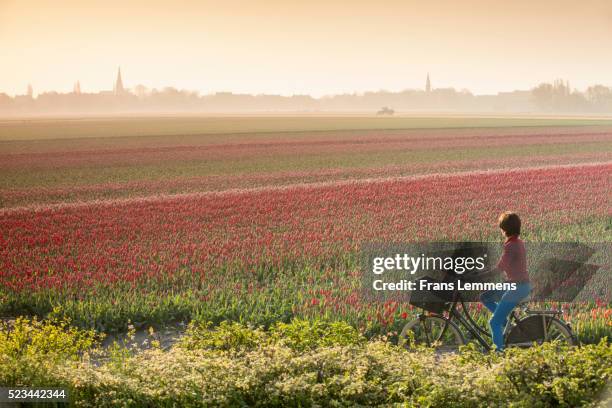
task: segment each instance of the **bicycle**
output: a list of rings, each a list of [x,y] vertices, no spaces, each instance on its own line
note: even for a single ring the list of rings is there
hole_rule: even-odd
[[[407,323],[399,335],[399,344],[407,348],[417,345],[426,345],[440,351],[454,351],[466,343],[466,338],[459,326],[466,330],[485,350],[489,351],[493,348],[490,343],[491,335],[488,330],[474,321],[460,293],[457,291],[450,302],[409,302],[427,312],[419,314],[417,318]],[[572,345],[576,345],[576,339],[569,324],[561,320],[562,310],[530,310],[529,301],[525,300],[517,305],[510,315],[504,330],[504,336],[506,347],[526,347],[551,341],[560,341]]]

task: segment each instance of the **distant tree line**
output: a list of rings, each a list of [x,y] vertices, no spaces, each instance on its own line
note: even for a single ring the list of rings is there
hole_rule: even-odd
[[[584,93],[574,90],[572,91],[568,83],[561,80],[557,80],[552,83],[543,83],[539,85],[532,90],[534,101],[538,108],[545,111],[560,112],[612,112],[612,88],[601,85],[595,85],[588,87]]]
[[[601,85],[594,85],[581,92],[572,89],[567,81],[557,80],[552,83],[543,83],[530,90],[523,91],[503,92],[493,95],[475,95],[467,90],[458,90],[451,88],[436,88],[428,90],[406,90],[398,92],[382,91],[334,95],[317,98],[307,95],[284,96],[265,94],[254,95],[222,92],[202,96],[195,92],[168,87],[158,90],[139,85],[120,94],[109,91],[94,93],[83,93],[78,83],[71,93],[46,92],[35,96],[30,86],[26,95],[9,96],[0,92],[0,115],[72,114],[134,112],[256,112],[284,111],[288,112],[345,111],[376,113],[384,106],[397,112],[407,111],[418,112],[488,112],[511,113],[612,113],[612,88]]]

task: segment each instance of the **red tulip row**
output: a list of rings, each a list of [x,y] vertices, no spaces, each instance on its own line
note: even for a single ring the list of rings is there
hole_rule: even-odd
[[[6,211],[0,212],[0,285],[14,292],[28,292],[51,288],[79,292],[95,283],[110,287],[118,284],[155,285],[187,269],[197,282],[222,281],[232,274],[245,275],[264,266],[283,271],[291,262],[321,264],[358,249],[361,243],[369,241],[409,241],[479,239],[498,235],[494,224],[498,213],[509,208],[518,211],[525,220],[525,230],[537,237],[537,230],[556,230],[585,218],[610,215],[612,200],[609,189],[612,181],[612,163],[547,169],[435,176],[417,179],[393,179],[375,182],[360,182],[188,195],[177,197],[73,205],[53,209]]]

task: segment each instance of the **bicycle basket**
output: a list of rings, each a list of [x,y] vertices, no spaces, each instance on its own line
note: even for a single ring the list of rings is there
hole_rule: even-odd
[[[440,314],[447,310],[450,302],[452,302],[452,294],[451,292],[439,290],[416,290],[411,293],[409,303],[414,306],[430,312]],[[420,281],[435,283],[441,283],[440,281],[426,276],[426,277],[416,280],[417,289],[420,287]]]

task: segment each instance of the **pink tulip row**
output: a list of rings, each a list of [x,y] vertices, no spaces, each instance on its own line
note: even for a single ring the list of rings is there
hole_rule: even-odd
[[[23,152],[18,150],[0,154],[0,170],[21,169],[53,169],[86,166],[101,166],[155,164],[164,162],[197,160],[214,161],[239,160],[270,156],[336,154],[355,153],[373,153],[389,151],[408,151],[458,149],[476,149],[486,147],[526,147],[538,145],[605,143],[612,141],[612,136],[609,132],[585,131],[551,133],[542,131],[538,132],[521,130],[506,131],[501,134],[497,130],[484,133],[472,132],[465,134],[454,132],[387,133],[383,131],[351,134],[336,134],[319,137],[309,133],[307,137],[280,137],[264,139],[249,139],[227,143],[205,139],[201,143],[181,144],[154,143],[148,146],[131,146],[92,148],[86,145],[76,149],[65,145],[61,150],[46,149]]]

